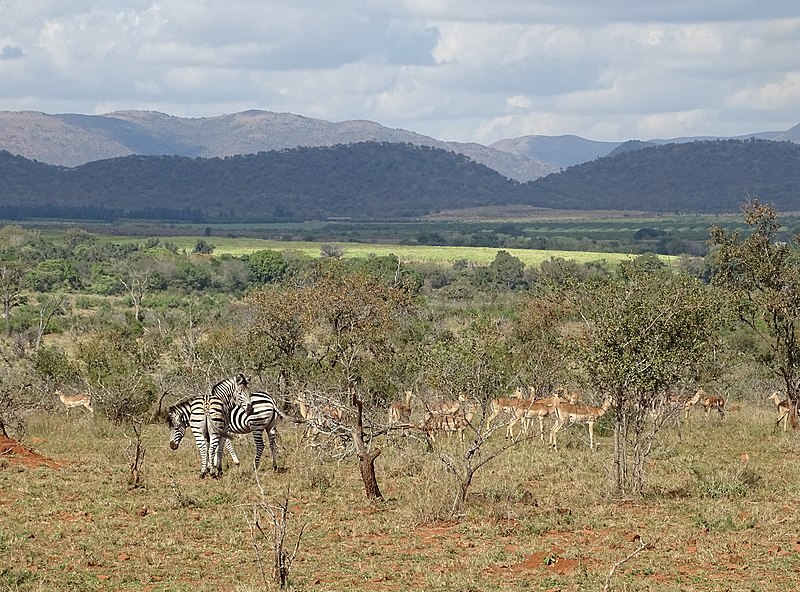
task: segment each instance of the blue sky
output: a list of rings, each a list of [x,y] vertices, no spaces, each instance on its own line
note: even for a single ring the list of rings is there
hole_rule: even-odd
[[[530,134],[574,134],[597,140],[651,139],[693,135],[733,135],[787,129],[800,123],[800,4],[795,0],[693,0],[493,0],[293,1],[235,0],[0,0],[0,110],[98,114],[131,109],[155,110],[183,117],[205,117],[251,109],[286,112],[333,121],[364,119],[442,139],[485,143]]]

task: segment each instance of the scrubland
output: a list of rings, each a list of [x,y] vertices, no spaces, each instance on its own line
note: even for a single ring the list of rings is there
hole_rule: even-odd
[[[456,438],[439,437],[432,452],[418,435],[379,437],[378,478],[384,500],[367,502],[354,458],[337,459],[301,441],[302,427],[287,421],[280,424],[280,472],[273,473],[266,462],[254,477],[252,439],[236,440],[242,466],[229,466],[220,480],[200,480],[197,453],[189,438],[176,452],[168,449],[166,425],[148,424],[141,435],[145,450],[138,487],[130,487],[128,474],[133,432],[83,412],[40,411],[30,417],[23,443],[40,456],[4,455],[0,460],[0,590],[23,591],[88,590],[252,591],[274,589],[271,507],[288,500],[285,547],[289,554],[303,531],[289,577],[289,590],[656,590],[663,592],[686,590],[795,590],[800,569],[800,532],[798,528],[800,449],[797,432],[774,432],[775,405],[742,402],[723,420],[694,411],[688,423],[663,428],[648,466],[648,488],[643,498],[613,499],[611,493],[612,442],[606,418],[595,427],[598,449],[590,452],[585,426],[568,427],[560,434],[557,454],[535,438],[521,443],[478,470],[462,517],[449,516],[456,484],[441,457],[458,463],[465,448]],[[483,453],[505,444],[502,429],[494,434]]]

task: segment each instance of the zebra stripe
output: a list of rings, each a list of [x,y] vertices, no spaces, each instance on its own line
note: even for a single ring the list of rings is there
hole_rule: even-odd
[[[203,397],[196,397],[181,401],[170,407],[167,414],[167,422],[169,429],[169,445],[172,450],[176,450],[185,435],[186,428],[190,427],[193,434],[200,458],[201,466],[201,477],[208,473],[208,435],[205,429],[205,418],[203,410]],[[232,442],[229,438],[223,438],[225,447],[235,464],[240,465]]]
[[[252,413],[247,413],[243,406],[237,406],[232,410],[229,423],[227,427],[227,434],[243,434],[252,433],[255,446],[254,470],[258,468],[265,447],[264,440],[264,432],[267,432],[272,458],[272,469],[277,471],[277,450],[276,439],[277,435],[276,426],[278,417],[282,415],[271,396],[263,392],[254,392],[250,394],[253,409]]]
[[[209,393],[206,393],[203,399],[203,417],[204,429],[209,441],[208,456],[210,467],[209,473],[214,477],[222,476],[222,456],[219,444],[221,438],[230,438],[231,436],[228,430],[232,414],[237,407],[246,414],[252,413],[251,393],[246,379],[241,373],[236,376],[223,380],[212,387]],[[201,471],[201,478],[207,474]]]

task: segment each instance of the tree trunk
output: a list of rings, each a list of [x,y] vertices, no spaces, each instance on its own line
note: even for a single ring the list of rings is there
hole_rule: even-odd
[[[614,457],[613,461],[614,469],[614,488],[616,495],[620,496],[624,494],[627,486],[627,445],[625,436],[627,431],[624,404],[615,404],[614,433]]]
[[[468,492],[470,486],[474,475],[475,469],[468,467],[464,476],[460,484],[455,497],[453,505],[451,509],[451,514],[453,518],[457,518],[463,515]]]
[[[353,440],[357,456],[359,460],[359,466],[366,496],[370,500],[382,498],[382,494],[378,485],[374,464],[376,459],[382,451],[378,448],[372,451],[368,450],[364,442],[363,431],[363,403],[354,390],[353,391],[351,397],[357,411],[356,420],[356,424],[353,430]]]

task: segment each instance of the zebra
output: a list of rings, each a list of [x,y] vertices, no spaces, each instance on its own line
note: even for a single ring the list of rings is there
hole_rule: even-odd
[[[250,392],[253,412],[248,414],[242,406],[233,407],[224,435],[219,434],[235,464],[239,464],[230,439],[230,435],[252,433],[255,446],[254,470],[258,468],[265,447],[263,433],[267,432],[271,451],[273,470],[277,470],[276,424],[278,417],[284,417],[269,394],[262,392]],[[208,444],[208,434],[202,396],[180,402],[169,408],[168,415],[168,424],[170,428],[170,448],[177,449],[188,425],[192,429],[201,459],[201,477],[206,476],[208,465],[211,460]],[[215,465],[220,466],[222,450],[218,448],[219,459],[213,458]]]
[[[196,397],[183,400],[169,407],[167,414],[167,422],[169,429],[169,445],[172,450],[176,450],[184,436],[187,427],[191,428],[200,457],[201,465],[200,477],[204,477],[208,472],[208,437],[205,428],[205,415],[203,409],[203,397]],[[225,448],[229,453],[235,465],[240,464],[231,440],[223,437]]]
[[[243,434],[252,433],[253,440],[255,445],[255,454],[253,466],[255,471],[258,467],[265,447],[264,438],[264,431],[268,436],[273,470],[277,470],[277,445],[276,440],[277,436],[276,425],[279,417],[285,417],[278,409],[273,398],[268,393],[256,391],[251,393],[252,413],[246,413],[245,409],[240,406],[235,407],[232,411],[227,429],[229,434]],[[221,450],[219,460],[221,464]]]
[[[226,379],[216,384],[203,396],[203,405],[202,432],[208,439],[208,455],[209,473],[213,477],[219,477],[222,473],[222,456],[219,444],[221,437],[230,438],[228,427],[232,413],[238,408],[246,414],[252,413],[253,409],[250,390],[246,379],[241,373],[234,377]],[[201,478],[207,474],[201,471]]]

